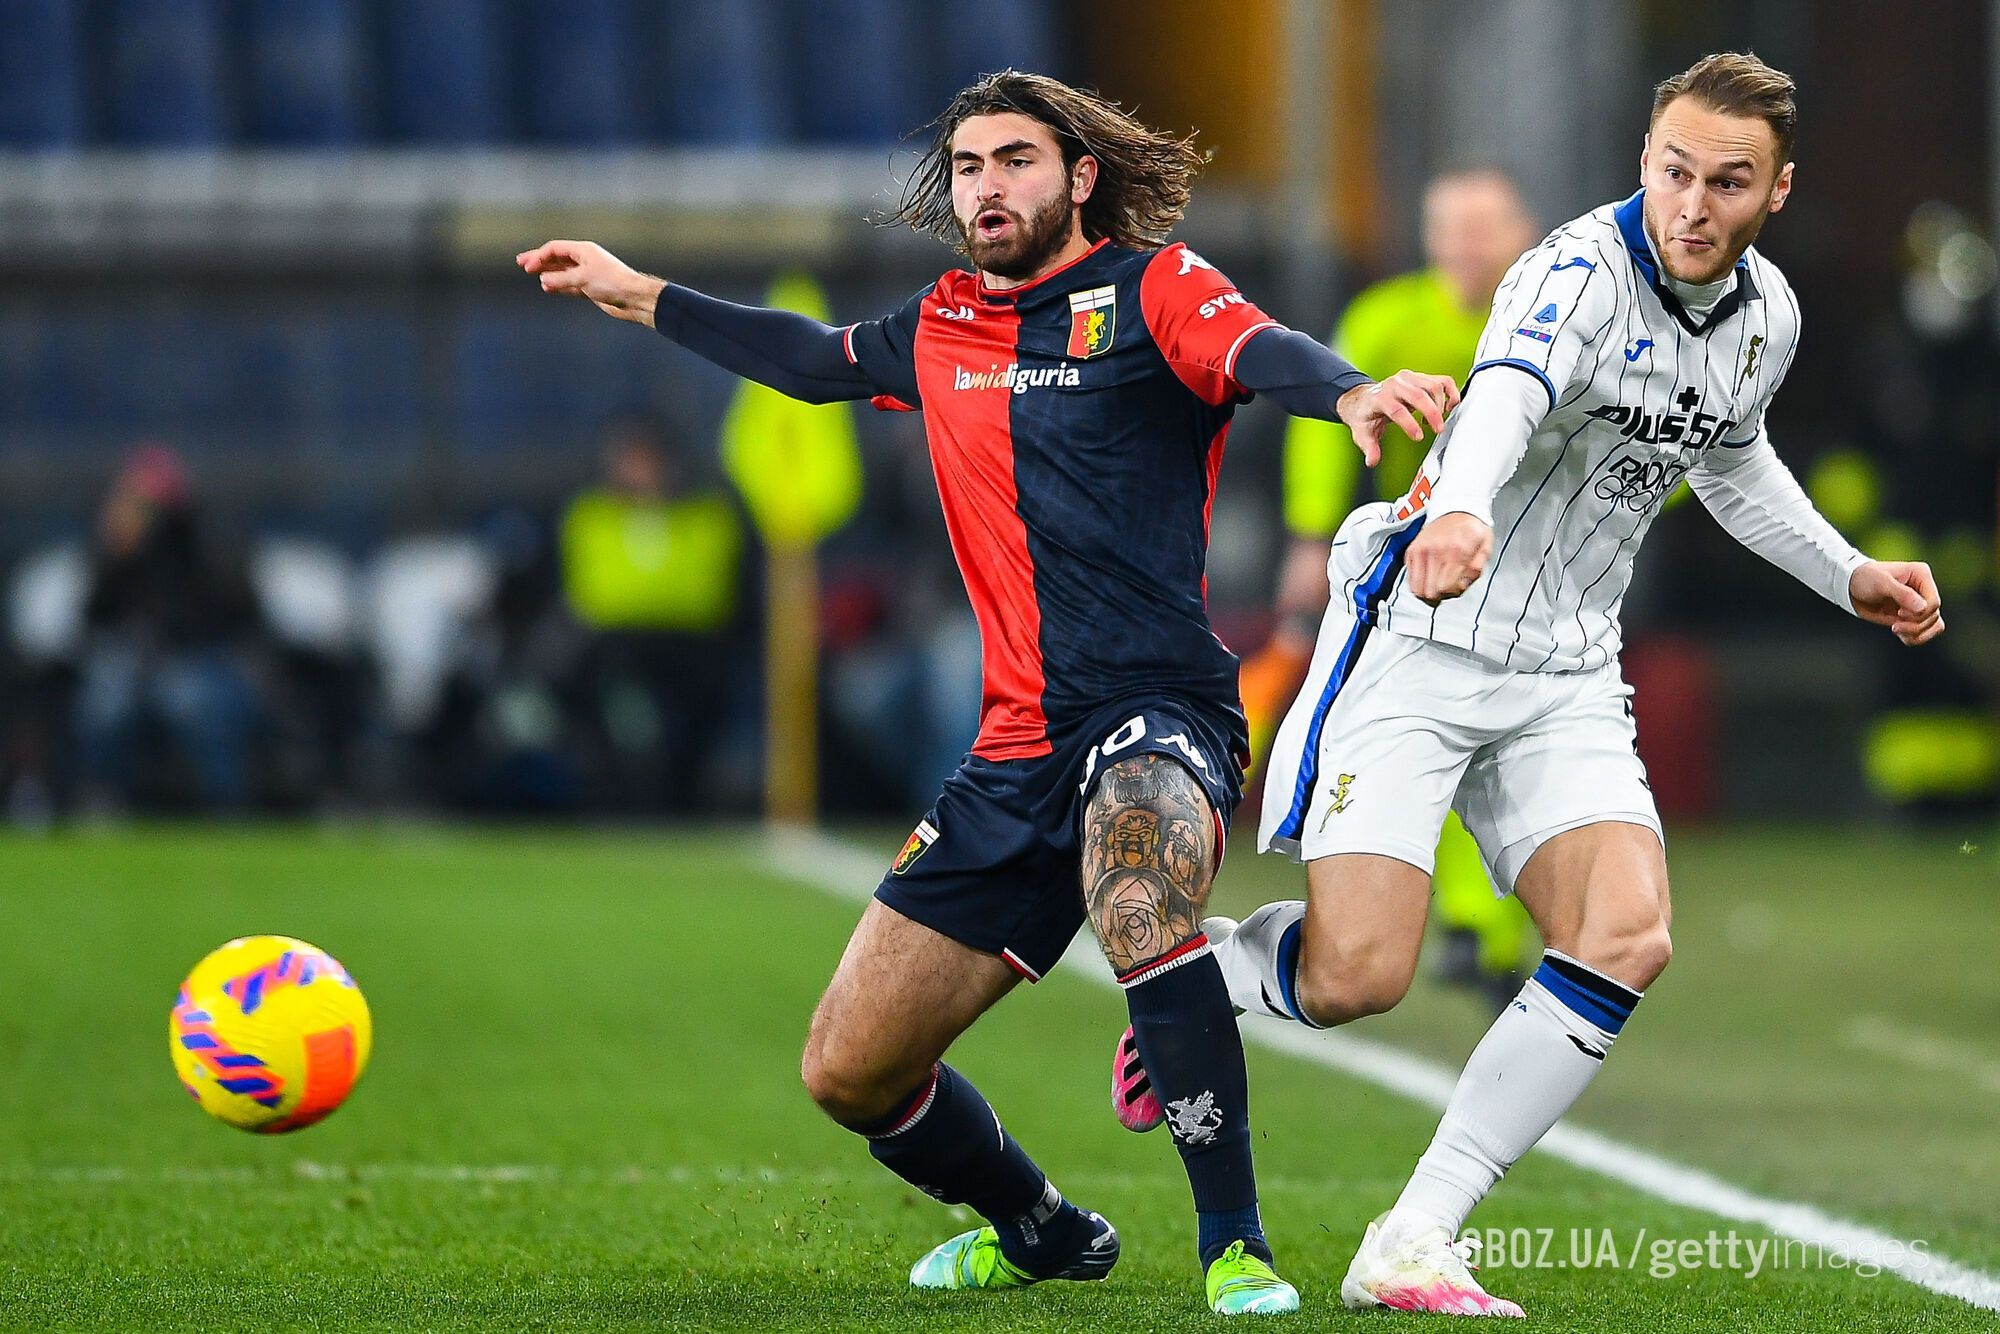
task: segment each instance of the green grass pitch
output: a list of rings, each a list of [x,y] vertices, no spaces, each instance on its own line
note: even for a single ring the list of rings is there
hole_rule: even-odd
[[[1115,993],[1062,973],[1009,999],[953,1055],[1067,1192],[1120,1225],[1126,1255],[1111,1281],[986,1295],[913,1294],[904,1282],[912,1258],[967,1223],[887,1176],[806,1101],[795,1074],[806,1019],[857,909],[777,876],[751,834],[186,829],[0,840],[0,1327],[15,1329],[1213,1329],[1199,1296],[1185,1183],[1165,1137],[1126,1135],[1105,1107],[1108,1047],[1124,1022]],[[1996,856],[1957,839],[1742,831],[1675,840],[1678,955],[1577,1114],[1577,1121],[1769,1193],[1862,1221],[1989,1272],[2000,1271],[2000,1161],[1994,1131]],[[294,934],[331,950],[355,973],[376,1014],[375,1061],[347,1108],[307,1132],[265,1140],[208,1122],[177,1087],[165,1051],[166,1012],[181,974],[224,938],[261,931]],[[1397,1328],[1398,1318],[1343,1313],[1336,1288],[1363,1223],[1394,1198],[1436,1114],[1335,1072],[1253,1047],[1251,1072],[1267,1227],[1307,1306],[1293,1327]],[[1490,1287],[1523,1302],[1536,1329],[1993,1329],[1997,1317],[1898,1280],[1821,1267],[1760,1274],[1698,1268],[1664,1278],[1625,1268],[1486,1270]],[[1617,1239],[1702,1237],[1732,1226],[1532,1154],[1473,1219],[1476,1226],[1609,1229]],[[1456,1065],[1485,1027],[1476,1001],[1426,986],[1398,1012],[1357,1030]],[[1224,868],[1220,908],[1297,893],[1293,867],[1242,850]]]

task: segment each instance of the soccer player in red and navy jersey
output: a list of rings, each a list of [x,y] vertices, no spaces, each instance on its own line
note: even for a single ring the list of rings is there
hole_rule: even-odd
[[[1105,1276],[1119,1253],[1111,1224],[1065,1200],[943,1054],[956,1037],[1020,981],[1044,975],[1088,918],[1124,989],[1149,1089],[1126,1089],[1127,1101],[1167,1124],[1190,1179],[1209,1306],[1224,1314],[1295,1310],[1297,1292],[1274,1273],[1257,1209],[1242,1049],[1224,982],[1199,927],[1227,822],[1239,800],[1245,741],[1235,658],[1208,627],[1204,578],[1210,504],[1232,410],[1258,392],[1293,413],[1346,422],[1371,465],[1388,424],[1417,439],[1457,403],[1451,380],[1404,371],[1377,385],[1318,343],[1271,320],[1196,252],[1167,242],[1202,160],[1188,141],[1150,129],[1103,99],[1042,76],[1005,71],[962,91],[946,110],[893,218],[952,242],[971,259],[884,318],[837,329],[792,313],[735,306],[633,270],[595,244],[554,240],[518,258],[547,292],[586,298],[614,317],[646,325],[725,368],[808,401],[872,399],[881,409],[921,411],[950,539],[982,632],[985,701],[977,741],[878,887],[813,1018],[802,1073],[813,1099],[888,1168],[939,1200],[970,1205],[989,1223],[936,1247],[910,1273],[917,1286],[964,1289]]]

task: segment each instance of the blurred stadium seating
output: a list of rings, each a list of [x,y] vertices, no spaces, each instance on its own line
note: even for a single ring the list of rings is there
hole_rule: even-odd
[[[135,441],[165,440],[186,458],[216,529],[254,556],[277,652],[332,653],[334,584],[350,584],[347,743],[381,760],[427,698],[409,643],[372,634],[367,590],[416,543],[446,541],[500,571],[528,548],[495,532],[550,533],[560,505],[592,476],[602,423],[636,409],[663,420],[692,464],[710,470],[732,379],[638,331],[536,297],[510,267],[513,251],[552,234],[590,234],[643,264],[733,299],[756,299],[775,270],[811,268],[840,320],[880,313],[932,278],[948,255],[931,241],[868,226],[902,168],[894,146],[976,73],[1010,63],[1096,81],[1169,124],[1198,126],[1217,156],[1182,232],[1281,318],[1322,329],[1355,286],[1408,265],[1415,246],[1413,190],[1425,172],[1481,152],[1522,174],[1545,222],[1624,189],[1632,90],[1697,44],[1744,40],[1720,7],[1669,18],[1647,5],[1545,43],[1519,40],[1548,0],[1492,11],[1417,0],[1380,33],[1346,27],[1354,6],[1327,7],[1327,60],[1272,61],[1267,45],[1289,7],[1263,2],[1220,29],[1190,0],[1061,10],[1047,0],[964,6],[933,0],[580,0],[560,7],[498,0],[13,0],[0,39],[0,559],[13,573],[13,670],[61,685],[61,589],[74,580],[102,487]],[[1990,175],[1932,131],[1982,114],[1986,72],[1965,54],[1973,9],[1947,6],[1936,31],[1886,66],[1851,45],[1837,14],[1811,23],[1783,0],[1759,0],[1754,21],[1813,90],[1863,68],[1890,89],[1924,83],[1925,97],[1880,98],[1868,117],[1838,99],[1810,100],[1798,196],[1770,241],[1810,310],[1808,346],[1773,419],[1783,453],[1802,469],[1827,456],[1830,510],[1864,478],[1851,535],[1950,568],[1955,633],[1915,665],[1867,644],[1687,512],[1663,522],[1627,607],[1635,676],[1700,683],[1699,691],[1642,687],[1640,706],[1687,811],[1810,814],[1992,802],[1995,598],[1992,255],[1973,203]],[[880,721],[916,707],[934,721],[963,700],[964,610],[944,549],[916,422],[861,411],[856,419],[869,482],[860,513],[826,549],[827,755],[857,777],[834,795],[886,813],[915,805],[960,732],[936,720],[898,756]],[[1210,585],[1217,625],[1233,645],[1255,647],[1268,628],[1279,421],[1258,404],[1241,414],[1216,513]],[[1838,137],[1917,156],[1892,191],[1821,190]],[[1375,76],[1425,59],[1411,32],[1451,24],[1486,55],[1441,81]],[[399,800],[422,788],[405,761],[385,760],[347,785]],[[1934,784],[1908,741],[1943,725],[1964,759]],[[0,756],[0,780],[62,761],[58,732]],[[475,655],[499,632],[486,626],[426,641]],[[1327,247],[1298,211],[1323,207],[1337,224]],[[1299,130],[1301,107],[1327,117],[1319,140]],[[1731,588],[1731,617],[1715,615],[1716,586]],[[1872,731],[1891,704],[1919,711]]]

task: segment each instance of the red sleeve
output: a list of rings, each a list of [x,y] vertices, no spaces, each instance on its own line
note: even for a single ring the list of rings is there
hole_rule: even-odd
[[[1233,374],[1236,359],[1251,335],[1265,328],[1281,327],[1239,292],[1228,278],[1181,242],[1161,249],[1148,264],[1140,282],[1142,317],[1163,356],[1183,383],[1206,402],[1216,405],[1247,394]]]

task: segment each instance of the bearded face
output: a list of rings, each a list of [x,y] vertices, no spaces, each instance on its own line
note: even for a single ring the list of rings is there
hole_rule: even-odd
[[[1066,163],[1050,129],[1027,115],[1011,112],[969,117],[954,131],[951,170],[953,211],[969,257],[981,272],[1010,281],[1025,281],[1044,271],[1071,240],[1079,235],[1078,193],[1086,193],[1095,169],[1094,159],[1082,158],[1075,164]]]
[[[1004,205],[990,204],[976,215],[972,224],[964,229],[967,252],[978,269],[1001,277],[1018,280],[1029,278],[1045,267],[1068,239],[1075,210],[1065,194],[1044,201],[1025,218]]]

